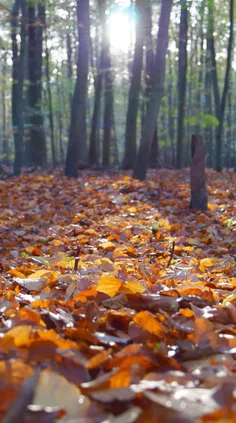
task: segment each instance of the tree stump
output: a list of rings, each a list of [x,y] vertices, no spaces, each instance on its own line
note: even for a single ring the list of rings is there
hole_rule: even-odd
[[[203,211],[207,211],[207,190],[205,170],[205,153],[203,137],[199,135],[192,135],[191,148],[192,158],[190,174],[191,184],[191,199],[189,207],[192,209],[199,209]]]

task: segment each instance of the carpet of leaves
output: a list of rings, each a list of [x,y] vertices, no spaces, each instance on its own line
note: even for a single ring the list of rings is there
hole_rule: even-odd
[[[189,171],[151,170],[147,182],[134,181],[128,174],[83,171],[78,180],[66,179],[59,170],[50,175],[43,172],[0,181],[0,416],[3,423],[28,422],[127,423],[236,422],[236,275],[235,196],[236,174],[228,172],[220,174],[208,170],[209,210],[205,213],[189,210]]]

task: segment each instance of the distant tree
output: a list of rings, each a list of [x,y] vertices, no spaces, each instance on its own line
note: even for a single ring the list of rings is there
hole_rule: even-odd
[[[151,87],[150,83],[153,70],[154,60],[154,53],[152,31],[153,31],[152,20],[152,6],[150,0],[145,0],[145,24],[144,28],[145,32],[145,42],[144,40],[145,48],[145,57],[146,61],[145,74],[145,83],[144,100],[143,115],[144,113],[142,124],[142,130],[145,121],[145,117],[147,110],[148,103],[150,99]],[[158,133],[157,124],[156,122],[149,158],[149,162],[150,166],[156,166],[158,158]]]
[[[110,42],[108,34],[107,19],[105,21],[104,50],[104,58],[103,56],[104,64],[104,100],[103,123],[103,143],[102,158],[102,162],[104,166],[109,166],[111,157],[111,145],[116,143],[115,136],[115,129],[114,106],[113,79],[113,75],[111,57],[110,46]]]
[[[24,82],[26,51],[26,38],[27,32],[26,28],[27,22],[27,4],[25,0],[15,0],[12,9],[11,24],[12,46],[12,58],[13,62],[12,67],[12,119],[14,138],[15,155],[14,164],[14,175],[20,175],[22,164],[22,154],[24,130],[24,116],[23,112],[24,108],[23,92]],[[21,11],[20,38],[19,44],[17,38],[18,30],[18,22],[20,13]]]
[[[152,75],[151,80],[151,88],[150,99],[148,103],[147,111],[145,119],[144,126],[134,171],[132,176],[137,179],[144,180],[146,176],[150,151],[153,139],[153,136],[162,98],[163,92],[165,73],[166,56],[169,38],[168,33],[172,4],[172,0],[162,0],[159,22],[159,29],[157,39],[157,43]]]
[[[78,173],[78,168],[79,162],[85,165],[87,158],[86,129],[86,106],[87,90],[89,61],[89,47],[90,43],[89,24],[89,0],[77,0],[77,15],[78,29],[79,47],[78,51],[77,74],[76,82],[73,95],[71,113],[70,131],[66,161],[65,174],[68,176],[77,177]]]
[[[99,163],[99,139],[100,119],[101,103],[104,78],[105,64],[104,58],[106,45],[106,30],[105,25],[106,15],[105,0],[98,0],[99,12],[99,17],[101,32],[101,51],[95,79],[95,88],[94,99],[93,112],[92,116],[90,137],[89,150],[89,164],[94,165]]]
[[[105,49],[104,60],[105,64],[104,85],[104,103],[103,126],[103,157],[102,161],[104,166],[108,166],[110,164],[111,154],[111,147],[112,143],[115,143],[115,133],[114,110],[114,102],[113,85],[113,81],[111,59],[110,50],[109,46],[109,42],[107,40],[107,44]]]
[[[177,134],[177,152],[176,165],[178,169],[182,168],[183,164],[183,153],[184,131],[185,102],[186,96],[186,91],[187,69],[187,47],[188,25],[188,15],[187,0],[180,0],[181,10],[179,32],[179,44],[178,67],[178,111]]]
[[[124,169],[131,169],[134,167],[136,158],[137,124],[137,119],[139,104],[139,98],[141,83],[141,77],[143,58],[144,35],[145,21],[145,13],[146,3],[142,0],[136,0],[137,19],[136,22],[136,36],[134,56],[132,65],[130,89],[129,90],[128,106],[126,118],[125,143],[125,152],[122,167]]]
[[[50,54],[48,46],[48,36],[47,27],[45,24],[45,63],[45,72],[47,88],[48,105],[49,111],[50,136],[51,144],[51,149],[52,159],[53,165],[56,165],[57,161],[56,156],[55,139],[54,118],[53,110],[52,95],[51,85],[50,66]]]
[[[28,27],[28,77],[29,81],[28,94],[28,119],[30,126],[29,130],[28,163],[37,166],[44,166],[47,160],[46,147],[46,140],[44,128],[44,122],[42,108],[42,69],[43,33],[45,22],[45,7],[44,3],[38,3],[28,2],[28,18],[29,22]]]

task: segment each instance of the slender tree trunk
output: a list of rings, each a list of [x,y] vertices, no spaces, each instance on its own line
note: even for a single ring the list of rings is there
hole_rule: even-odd
[[[170,53],[169,55],[169,66],[168,71],[169,69],[168,76],[169,74],[168,83],[168,126],[169,136],[171,143],[172,160],[171,161],[173,169],[175,166],[175,147],[174,143],[175,135],[175,131],[173,115],[173,79],[172,65],[170,57]]]
[[[136,156],[137,128],[137,119],[139,104],[139,98],[141,82],[141,75],[143,59],[144,32],[145,22],[145,14],[144,14],[146,6],[144,0],[136,0],[136,6],[138,13],[138,17],[136,25],[136,36],[134,56],[132,65],[131,76],[131,82],[129,92],[128,104],[128,108],[126,118],[125,145],[125,152],[122,167],[124,169],[130,169],[134,167]]]
[[[90,142],[89,147],[89,164],[94,165],[99,163],[99,143],[100,121],[100,116],[101,104],[103,85],[104,74],[105,68],[104,58],[106,41],[105,24],[106,15],[105,14],[106,9],[104,0],[100,0],[99,5],[99,18],[101,29],[101,50],[100,59],[97,70],[97,74],[95,80],[95,84],[94,105],[92,118],[91,125]]]
[[[70,82],[71,81],[73,80],[73,76],[72,59],[72,52],[71,37],[70,33],[67,33],[66,36],[67,55],[67,76]],[[70,92],[69,97],[70,108],[72,105],[72,96]]]
[[[205,4],[205,0],[202,0],[200,7],[199,13],[200,15],[199,29],[200,49],[200,66],[199,63],[195,64],[199,67],[198,78],[198,87],[197,104],[199,119],[199,121],[196,126],[196,130],[195,133],[199,134],[201,131],[201,126],[202,106],[203,102],[202,100],[203,96],[204,76],[204,41],[205,37],[204,30],[204,22]]]
[[[37,7],[31,3],[29,3],[28,12],[29,16],[28,37],[28,46],[29,50],[28,57],[28,65],[29,87],[28,95],[29,101],[29,120],[31,127],[30,126],[29,149],[29,160],[30,164],[38,166],[45,166],[47,158],[46,151],[46,139],[44,129],[44,123],[42,109],[42,54],[43,32],[45,21],[45,9],[43,3],[38,3]]]
[[[228,91],[228,104],[227,123],[227,127],[226,146],[226,166],[228,170],[231,166],[231,151],[232,133],[232,93],[230,88]]]
[[[50,62],[49,64],[50,59],[48,47],[47,43],[48,41],[47,27],[45,25],[45,46],[46,60],[46,64],[45,68],[46,68],[47,89],[47,93],[49,109],[49,115],[50,133],[51,145],[52,161],[54,166],[55,166],[57,161],[56,158],[55,146],[54,127],[53,111],[52,98],[51,86],[50,69]]]
[[[185,105],[186,90],[187,68],[187,45],[188,23],[188,13],[187,4],[186,0],[181,0],[181,12],[179,34],[179,47],[178,70],[178,110],[177,133],[177,150],[176,165],[178,169],[182,168],[184,160],[183,154],[184,138],[184,127]]]
[[[103,51],[101,54],[100,64],[97,73],[95,84],[94,105],[91,126],[90,142],[89,149],[89,164],[94,165],[99,163],[98,145],[99,141],[100,118],[100,109],[102,92],[103,70]]]
[[[111,67],[111,60],[109,46],[108,44],[105,54],[104,62],[105,62],[104,88],[104,116],[103,125],[104,129],[103,138],[103,157],[102,161],[104,166],[109,166],[110,162],[110,151],[114,134],[114,102],[113,87],[113,83]]]
[[[207,41],[206,62],[206,66],[205,87],[205,102],[206,108],[205,112],[209,115],[212,115],[212,72],[211,61],[210,42],[209,37],[207,37]],[[207,166],[212,168],[213,166],[214,159],[213,150],[213,131],[211,127],[207,127],[209,128],[206,128],[206,138]]]
[[[13,80],[12,87],[12,119],[14,134],[15,160],[14,158],[14,175],[20,175],[22,164],[22,148],[24,132],[24,117],[23,112],[24,106],[23,95],[25,60],[26,36],[27,6],[25,0],[16,0],[13,6],[11,23],[12,27],[12,46],[13,56],[12,79]],[[21,18],[20,41],[20,52],[19,49],[17,39],[17,19],[19,14],[21,8]]]
[[[87,88],[88,75],[90,38],[89,31],[89,0],[77,0],[78,31],[79,39],[79,47],[77,69],[77,77],[73,96],[71,114],[70,130],[67,154],[65,172],[66,176],[78,177],[78,168],[79,162],[85,165],[87,158],[86,129],[86,110]]]
[[[63,138],[63,122],[62,115],[63,105],[62,107],[63,102],[61,96],[60,88],[59,83],[59,69],[57,69],[57,80],[56,78],[57,86],[57,97],[59,104],[58,110],[57,113],[58,129],[58,133],[59,155],[60,159],[59,159],[61,164],[64,163],[64,157]]]
[[[7,120],[6,113],[6,88],[7,68],[7,57],[5,53],[3,57],[2,72],[3,76],[2,89],[2,127],[3,141],[2,150],[4,158],[4,160],[7,164],[8,160],[8,149],[7,130],[7,125],[6,118]]]
[[[142,112],[143,113],[142,120],[142,132],[143,130],[143,126],[145,121],[145,117],[147,110],[147,106],[150,99],[150,91],[151,87],[150,83],[150,79],[152,75],[154,62],[154,54],[152,32],[152,8],[150,0],[146,0],[144,6],[144,19],[145,17],[144,33],[145,37],[144,42],[146,49],[146,55],[145,60],[146,58],[145,79],[144,81],[145,85],[145,89],[143,101]],[[157,167],[158,151],[158,135],[157,122],[155,127],[149,159],[149,163],[151,167]]]
[[[159,111],[163,92],[165,73],[166,54],[168,45],[168,33],[172,4],[172,0],[163,0],[162,2],[159,23],[159,30],[157,40],[157,44],[151,80],[151,90],[150,99],[145,120],[143,132],[137,156],[135,168],[132,176],[137,179],[144,180],[146,176],[150,151]]]

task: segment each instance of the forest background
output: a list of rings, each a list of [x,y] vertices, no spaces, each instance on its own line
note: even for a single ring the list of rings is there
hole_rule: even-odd
[[[189,142],[192,133],[202,133],[206,143],[206,165],[218,169],[236,167],[235,83],[236,65],[233,39],[234,1],[210,0],[177,0],[172,1],[130,0],[114,1],[107,0],[56,1],[50,0],[42,2],[21,0],[7,1],[0,3],[1,32],[0,36],[1,100],[1,115],[0,158],[2,163],[14,164],[14,174],[20,174],[22,167],[66,164],[65,171],[67,175],[76,176],[78,167],[95,167],[119,165],[124,169],[134,169],[134,176],[144,180],[148,166],[156,167],[181,168],[187,166],[190,160]]]

